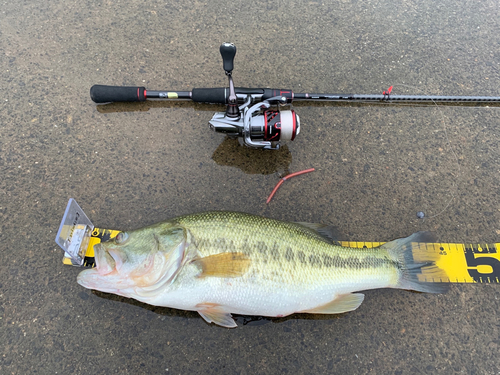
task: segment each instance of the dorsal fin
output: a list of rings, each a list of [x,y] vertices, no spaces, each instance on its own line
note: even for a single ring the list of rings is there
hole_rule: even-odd
[[[328,242],[328,243],[332,243],[340,246],[340,243],[338,241],[339,236],[339,232],[337,228],[333,226],[317,223],[297,222],[296,224],[300,225],[317,235]]]

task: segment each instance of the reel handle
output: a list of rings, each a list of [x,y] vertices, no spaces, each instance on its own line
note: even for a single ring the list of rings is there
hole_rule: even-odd
[[[93,85],[90,90],[90,95],[92,100],[96,103],[123,102],[141,102],[146,100],[146,91],[145,87],[127,86],[117,86],[97,85]]]
[[[220,51],[223,61],[223,67],[228,78],[229,86],[229,95],[226,108],[226,117],[234,119],[239,119],[241,115],[238,105],[238,101],[236,93],[232,76],[232,71],[234,67],[234,59],[236,52],[236,46],[232,43],[222,43],[220,47]]]
[[[234,68],[234,59],[236,52],[236,46],[232,43],[222,43],[220,47],[220,53],[222,57],[223,61],[223,68],[226,73],[226,74],[230,75]]]

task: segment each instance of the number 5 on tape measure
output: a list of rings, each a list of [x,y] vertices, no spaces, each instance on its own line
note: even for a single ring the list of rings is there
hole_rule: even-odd
[[[477,245],[467,244],[451,244],[442,243],[438,244],[424,244],[427,246],[433,246],[440,256],[435,264],[444,271],[447,277],[440,280],[435,280],[430,274],[426,273],[426,268],[424,267],[419,278],[421,281],[434,282],[471,283],[500,283],[500,255],[497,251],[498,244],[481,244]]]
[[[498,253],[496,244],[494,245],[485,245],[483,248],[479,246],[475,248],[471,246],[465,249],[465,256],[468,268],[468,272],[475,282],[494,282],[499,283],[500,277],[500,258]]]

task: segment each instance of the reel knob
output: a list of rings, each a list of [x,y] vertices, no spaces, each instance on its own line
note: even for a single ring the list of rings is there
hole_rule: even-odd
[[[223,61],[223,68],[226,73],[226,74],[230,74],[233,70],[234,66],[234,59],[236,52],[236,46],[232,43],[223,43],[220,47],[220,53],[222,57]]]

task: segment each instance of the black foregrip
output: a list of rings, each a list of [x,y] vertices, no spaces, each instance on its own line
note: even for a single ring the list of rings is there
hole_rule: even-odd
[[[96,103],[123,102],[138,102],[146,100],[146,89],[143,87],[113,86],[101,85],[95,85],[91,87],[90,92],[91,99]]]
[[[207,103],[211,103],[226,104],[226,92],[227,92],[225,88],[193,88],[192,93],[192,100],[195,102]]]

